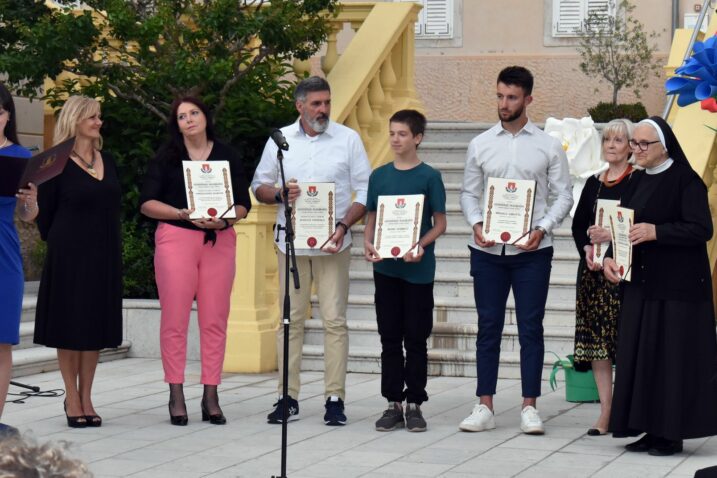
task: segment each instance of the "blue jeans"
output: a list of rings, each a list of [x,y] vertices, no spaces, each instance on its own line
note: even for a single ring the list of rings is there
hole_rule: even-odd
[[[506,302],[511,286],[514,294],[520,349],[521,379],[523,397],[532,398],[540,396],[540,389],[544,355],[543,320],[549,284],[553,247],[548,247],[534,251],[521,253],[516,255],[497,255],[484,252],[471,248],[471,273],[474,283],[474,294],[478,315],[478,333],[476,342],[477,372],[478,379],[476,396],[495,395],[496,389],[501,340],[505,319]]]

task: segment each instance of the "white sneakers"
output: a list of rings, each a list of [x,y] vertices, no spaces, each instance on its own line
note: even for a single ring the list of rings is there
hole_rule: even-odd
[[[533,406],[526,406],[521,413],[521,429],[525,434],[536,435],[541,435],[545,432],[543,424],[538,412]]]
[[[479,432],[489,430],[496,428],[494,414],[486,405],[476,404],[471,414],[460,423],[459,429],[463,431],[474,432]],[[541,435],[545,432],[543,424],[538,412],[533,406],[526,406],[521,413],[521,421],[520,428],[526,434],[537,435]]]
[[[459,428],[461,430],[471,432],[479,432],[494,429],[495,427],[494,413],[485,405],[481,404],[476,404],[471,414],[460,423]]]

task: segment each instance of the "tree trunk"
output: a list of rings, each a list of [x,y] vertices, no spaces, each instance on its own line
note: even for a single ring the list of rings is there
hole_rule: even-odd
[[[614,86],[613,89],[612,105],[617,105],[617,101],[618,97],[619,88],[618,88]]]

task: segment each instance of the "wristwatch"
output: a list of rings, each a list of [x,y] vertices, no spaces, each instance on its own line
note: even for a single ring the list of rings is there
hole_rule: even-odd
[[[546,229],[541,226],[535,226],[533,230],[541,231],[543,234],[543,236],[547,236],[547,232]]]
[[[346,234],[347,233],[349,228],[348,227],[346,224],[340,221],[335,224],[336,228],[341,227],[344,229],[344,234]]]
[[[282,192],[280,188],[275,194],[274,198],[276,203],[278,204],[283,202],[283,200],[281,192]]]

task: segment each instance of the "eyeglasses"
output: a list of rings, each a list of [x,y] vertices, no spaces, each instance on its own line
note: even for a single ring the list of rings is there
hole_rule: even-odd
[[[647,142],[649,141],[643,141],[637,142],[632,139],[630,139],[628,143],[631,148],[634,149],[638,149],[638,147],[640,151],[647,151],[649,145],[657,143],[661,143],[660,142],[659,140],[653,141]]]

